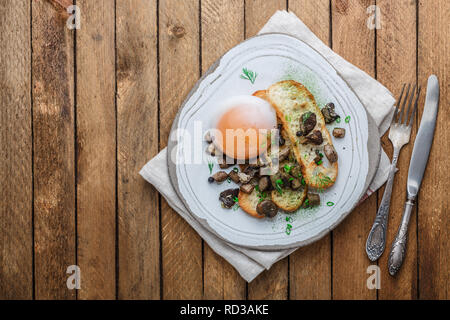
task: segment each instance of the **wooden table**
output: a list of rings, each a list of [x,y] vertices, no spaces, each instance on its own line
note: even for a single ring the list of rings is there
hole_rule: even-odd
[[[374,0],[133,0],[75,1],[81,12],[81,30],[70,30],[65,26],[68,15],[62,7],[71,3],[66,0],[1,0],[0,5],[0,273],[0,298],[47,299],[424,299],[448,299],[450,290],[449,267],[450,263],[448,173],[449,124],[450,2],[446,0],[375,0],[381,16],[381,29],[367,28]],[[219,56],[260,29],[277,9],[288,9],[296,14],[333,50],[380,81],[397,96],[403,82],[417,82],[425,89],[427,77],[433,72],[439,76],[441,88],[440,109],[431,155],[417,206],[410,225],[407,258],[399,275],[394,279],[387,273],[387,253],[378,262],[381,272],[381,290],[368,290],[367,284],[369,261],[364,250],[366,238],[382,195],[382,189],[370,197],[330,234],[316,243],[298,250],[248,284],[187,225],[157,192],[138,175],[139,168],[166,146],[173,118],[184,98],[197,80]],[[388,234],[388,247],[392,241],[402,213],[409,160],[413,144],[409,143],[401,152],[392,202]],[[81,272],[81,290],[69,290],[66,285],[69,265],[79,265]],[[383,147],[392,155],[391,143],[384,136]],[[417,124],[422,113],[424,98],[422,94]],[[413,128],[412,141],[417,130]]]

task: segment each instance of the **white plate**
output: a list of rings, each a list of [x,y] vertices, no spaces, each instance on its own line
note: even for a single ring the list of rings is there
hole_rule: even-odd
[[[242,246],[267,250],[296,247],[310,243],[322,237],[338,224],[355,206],[365,191],[365,187],[372,177],[368,177],[369,170],[368,139],[369,130],[368,119],[364,108],[354,93],[326,60],[313,49],[298,39],[282,34],[266,34],[251,38],[230,50],[218,61],[211,68],[199,81],[184,103],[174,122],[169,143],[168,163],[171,180],[178,194],[192,215],[211,231],[228,242]],[[329,130],[337,126],[346,128],[346,135],[344,139],[332,139],[339,156],[339,173],[335,185],[321,193],[321,206],[313,209],[302,209],[292,214],[279,214],[273,219],[255,219],[240,209],[232,210],[222,208],[218,199],[220,192],[226,189],[238,187],[233,183],[225,182],[221,185],[207,183],[210,173],[204,152],[187,152],[196,143],[203,151],[207,146],[206,142],[199,141],[212,123],[218,102],[235,95],[250,95],[257,90],[267,89],[272,83],[287,79],[292,79],[302,83],[312,92],[320,108],[329,102],[334,102],[337,112],[341,117],[341,123],[328,126]],[[241,78],[243,68],[254,71],[257,75],[254,83]],[[195,136],[196,129],[201,138],[194,142],[187,138]],[[195,164],[194,157],[204,157],[203,162]],[[286,233],[287,223],[292,226],[290,234]],[[220,170],[216,162],[212,172]],[[344,120],[347,116],[350,120],[347,124]],[[202,123],[202,129],[198,128],[198,123]]]

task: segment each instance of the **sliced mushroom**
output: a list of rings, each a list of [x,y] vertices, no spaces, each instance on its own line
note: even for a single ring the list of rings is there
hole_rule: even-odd
[[[278,161],[280,162],[284,160],[289,156],[290,150],[288,147],[283,147],[285,148],[280,148],[279,150],[278,157],[279,157]]]
[[[303,208],[306,208],[318,206],[320,205],[320,198],[319,194],[315,193],[307,193],[307,197],[303,204],[302,205]]]
[[[228,178],[228,176],[227,172],[223,171],[218,171],[211,177],[218,183],[220,183],[224,181]]]
[[[336,120],[340,116],[335,113],[335,108],[334,103],[330,102],[331,103],[327,103],[324,108],[321,109],[321,111],[327,124],[331,123]]]
[[[314,162],[319,165],[320,164],[323,157],[323,153],[322,155],[319,150],[316,149],[315,151],[316,157],[314,158]]]
[[[234,206],[236,202],[237,201],[235,201],[238,196],[239,192],[239,188],[234,188],[236,189],[228,189],[220,193],[219,198],[219,199],[222,203],[222,206],[225,208],[230,208]]]
[[[277,186],[281,188],[285,188],[289,186],[289,181],[291,177],[286,173],[282,170],[279,171],[279,172],[270,176],[270,181],[272,185],[272,186],[276,187]]]
[[[206,152],[212,155],[213,156],[215,156],[216,150],[214,144],[210,143],[212,144],[209,144],[206,150]]]
[[[232,167],[232,164],[228,164],[224,162],[220,164],[219,163],[219,167],[222,169],[226,169],[230,167],[231,165]]]
[[[269,188],[269,184],[270,182],[268,177],[266,176],[264,176],[259,179],[258,186],[259,191],[262,192],[268,189]]]
[[[240,190],[245,193],[249,194],[254,190],[255,186],[255,185],[251,183],[249,183],[241,185]]]
[[[251,179],[253,177],[245,173],[242,172],[238,173],[238,175],[239,178],[241,183],[244,184],[249,183]]]
[[[239,173],[233,170],[228,174],[230,178],[233,182],[237,184],[240,183],[240,179],[238,174]]]
[[[211,131],[207,131],[204,137],[204,138],[207,143],[211,143],[213,142],[213,138],[210,132]]]
[[[318,145],[322,144],[323,140],[322,134],[321,131],[317,130],[315,130],[307,136],[305,137],[300,137],[300,143],[305,144],[311,143],[317,145]]]
[[[299,189],[302,185],[300,179],[294,178],[291,182],[291,189],[295,190]]]
[[[256,208],[257,213],[260,215],[265,216],[269,218],[271,218],[275,217],[278,212],[278,208],[275,204],[275,203],[270,200],[264,200],[258,204]]]
[[[334,137],[339,138],[344,138],[346,132],[344,128],[336,128],[338,127],[334,128],[332,133]]]
[[[300,127],[303,135],[307,135],[308,134],[313,130],[316,125],[317,121],[316,118],[316,114],[312,112],[306,112],[301,116],[300,123]]]
[[[295,165],[291,167],[290,173],[291,175],[296,178],[300,178],[302,175],[301,171],[301,167],[299,165]]]
[[[336,162],[338,159],[338,155],[335,149],[332,145],[328,144],[327,143],[324,147],[324,152],[328,160],[332,163]]]

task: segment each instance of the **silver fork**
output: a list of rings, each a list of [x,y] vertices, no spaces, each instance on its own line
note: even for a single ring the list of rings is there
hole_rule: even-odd
[[[381,256],[385,249],[386,239],[386,233],[392,190],[398,157],[402,147],[409,142],[410,138],[412,124],[417,107],[417,103],[420,92],[420,87],[416,90],[415,84],[410,94],[411,84],[408,84],[405,96],[402,102],[404,90],[406,85],[405,83],[402,88],[401,93],[395,111],[390,128],[389,137],[394,149],[392,162],[389,173],[388,178],[382,200],[372,227],[366,242],[366,253],[371,261],[375,261]],[[408,121],[408,116],[410,112],[414,95],[416,96],[413,109]],[[409,97],[408,107],[405,115],[406,103]]]

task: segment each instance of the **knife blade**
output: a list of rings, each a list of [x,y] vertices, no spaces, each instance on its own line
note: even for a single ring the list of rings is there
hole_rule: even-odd
[[[434,75],[432,75],[428,78],[425,105],[418,132],[416,136],[408,173],[407,188],[407,194],[409,199],[413,199],[417,196],[428,160],[431,147],[433,140],[438,110],[439,96],[439,85],[438,78]]]

